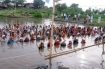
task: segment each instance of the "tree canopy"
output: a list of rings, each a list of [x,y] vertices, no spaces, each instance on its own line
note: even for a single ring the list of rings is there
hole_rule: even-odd
[[[67,9],[67,5],[65,3],[63,4],[58,4],[54,7],[58,10],[57,11],[61,12],[65,9]]]
[[[6,4],[10,3],[12,1],[10,0],[4,0],[3,3]]]
[[[22,5],[26,0],[12,0],[13,3],[20,4]]]
[[[40,0],[34,0],[33,4],[34,2],[34,5],[35,8],[40,8],[44,7],[45,3],[44,1]]]

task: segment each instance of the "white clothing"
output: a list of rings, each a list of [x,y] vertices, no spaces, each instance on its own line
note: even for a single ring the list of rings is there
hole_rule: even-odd
[[[101,19],[101,17],[98,17],[98,23],[100,23]]]

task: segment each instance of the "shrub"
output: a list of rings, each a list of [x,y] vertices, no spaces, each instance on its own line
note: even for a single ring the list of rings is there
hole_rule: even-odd
[[[42,16],[41,12],[37,12],[37,11],[32,15],[35,17],[42,17]]]

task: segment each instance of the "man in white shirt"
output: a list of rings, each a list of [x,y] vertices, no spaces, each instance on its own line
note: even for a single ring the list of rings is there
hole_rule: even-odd
[[[77,15],[74,15],[73,22],[75,20],[76,22],[76,19]]]
[[[78,22],[80,19],[80,13],[78,13]]]

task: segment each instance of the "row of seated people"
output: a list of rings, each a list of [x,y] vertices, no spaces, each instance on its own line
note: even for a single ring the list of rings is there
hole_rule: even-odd
[[[56,47],[60,47],[58,46],[65,47],[66,47],[66,43],[65,41],[67,40],[65,40],[62,42],[58,41],[60,40],[55,40],[54,45]],[[67,44],[68,47],[71,47],[73,45],[78,45],[78,39],[74,39],[72,43],[72,41],[68,41],[70,42]],[[44,43],[42,41],[39,46],[39,49],[43,49],[44,47]],[[85,44],[86,42],[83,38],[81,41],[81,44]],[[50,42],[48,42],[47,47],[50,48]]]

